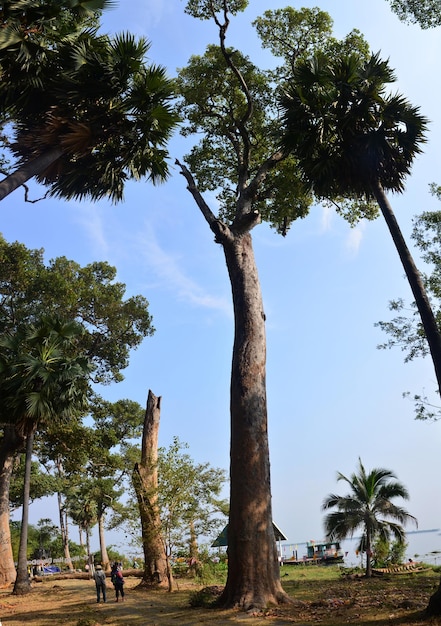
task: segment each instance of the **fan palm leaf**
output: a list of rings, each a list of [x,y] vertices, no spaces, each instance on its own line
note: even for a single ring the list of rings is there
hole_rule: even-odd
[[[391,500],[398,497],[408,499],[409,495],[404,485],[397,481],[395,475],[389,470],[382,468],[374,468],[370,472],[366,472],[360,458],[357,472],[348,477],[339,472],[336,480],[346,482],[350,489],[350,493],[343,496],[331,494],[324,499],[322,506],[323,510],[337,509],[325,515],[324,526],[326,535],[331,541],[344,539],[349,536],[353,536],[355,532],[362,532],[359,549],[367,552],[366,567],[366,575],[371,576],[371,551],[374,539],[378,536],[387,540],[393,535],[397,540],[403,542],[405,538],[404,525],[411,521],[416,523],[416,519],[403,508],[394,504]]]

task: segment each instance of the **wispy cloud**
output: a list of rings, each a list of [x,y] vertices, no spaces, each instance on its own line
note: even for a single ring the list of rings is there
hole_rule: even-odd
[[[74,219],[83,229],[91,243],[91,247],[98,258],[108,258],[110,247],[105,235],[106,227],[106,221],[103,219],[102,212],[97,204],[89,203],[85,204],[79,203],[74,208]]]
[[[174,291],[179,299],[195,306],[219,311],[231,317],[232,313],[232,307],[231,303],[228,299],[220,297],[208,292],[205,288],[197,284],[194,280],[187,276],[183,270],[179,257],[173,255],[169,253],[161,247],[150,224],[146,224],[144,232],[137,238],[137,246],[145,262],[164,286],[169,290]]]
[[[352,257],[357,255],[361,245],[366,224],[366,220],[361,220],[355,227],[350,228],[344,244],[346,250]],[[337,216],[339,220],[343,221],[341,217],[338,217],[335,208],[329,203],[322,204],[322,211],[320,225],[322,234],[330,231],[332,228],[334,218]]]
[[[346,240],[346,250],[353,256],[357,255],[361,245],[365,228],[365,223],[366,222],[362,221],[355,226],[356,227],[351,228],[348,236]]]
[[[321,204],[321,218],[320,222],[321,232],[328,232],[331,228],[333,219],[335,215],[335,210],[333,206],[329,203]]]

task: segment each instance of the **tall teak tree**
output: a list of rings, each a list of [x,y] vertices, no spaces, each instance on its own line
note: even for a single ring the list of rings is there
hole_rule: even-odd
[[[186,120],[185,134],[198,133],[204,136],[183,162],[176,161],[189,191],[224,253],[232,290],[235,326],[231,379],[230,407],[231,421],[230,472],[231,487],[228,547],[229,565],[227,582],[221,600],[224,606],[236,606],[246,609],[289,601],[280,583],[280,574],[272,522],[270,472],[267,422],[265,317],[259,280],[252,245],[251,230],[264,219],[284,234],[292,221],[307,214],[311,198],[293,172],[295,162],[282,153],[273,139],[273,132],[277,122],[277,112],[274,107],[275,96],[270,74],[260,70],[239,51],[226,48],[226,37],[230,16],[246,8],[248,0],[189,0],[185,11],[198,19],[213,19],[219,31],[219,46],[210,45],[204,55],[192,57],[187,67],[180,71],[177,82],[182,99],[181,112]],[[217,190],[221,209],[216,215],[201,195],[205,190]],[[303,32],[306,50],[313,48],[306,28]]]

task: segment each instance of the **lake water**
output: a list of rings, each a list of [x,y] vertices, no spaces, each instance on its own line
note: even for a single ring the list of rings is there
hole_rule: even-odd
[[[406,538],[407,544],[405,560],[422,561],[429,564],[436,565],[441,565],[441,529],[427,530],[407,533]],[[359,540],[358,538],[344,540],[341,544],[341,548],[345,554],[344,564],[349,567],[360,565],[360,555],[356,556],[356,550]],[[287,559],[292,555],[297,546],[297,553],[300,560],[306,553],[306,543],[293,544],[281,543],[282,553]]]

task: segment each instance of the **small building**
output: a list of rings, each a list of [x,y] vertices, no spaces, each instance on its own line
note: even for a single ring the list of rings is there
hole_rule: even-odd
[[[228,523],[219,535],[212,544],[211,547],[228,547]],[[281,558],[281,549],[280,542],[288,540],[282,532],[274,522],[272,522],[275,539],[279,544],[279,548],[278,553]]]

